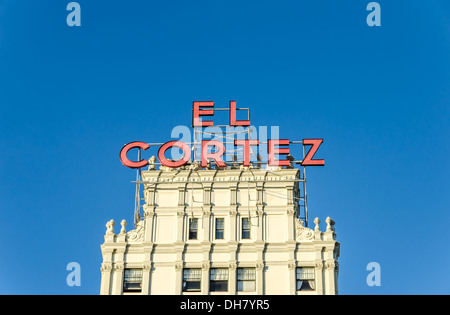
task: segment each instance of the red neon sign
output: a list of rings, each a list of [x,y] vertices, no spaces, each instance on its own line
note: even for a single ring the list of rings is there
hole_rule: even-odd
[[[135,162],[131,161],[127,158],[127,154],[131,149],[136,148],[146,150],[151,146],[146,143],[138,141],[134,142],[132,142],[126,145],[121,149],[120,154],[120,159],[123,165],[128,167],[131,168],[140,168],[144,167],[148,165],[148,161],[144,159],[144,160],[139,161]]]
[[[303,145],[312,145],[312,146],[306,155],[301,164],[303,166],[323,166],[326,164],[325,163],[324,159],[318,159],[314,160],[313,158],[318,149],[323,142],[323,139],[304,139],[303,141]]]
[[[208,163],[208,159],[213,159],[217,166],[220,167],[226,167],[225,163],[222,159],[222,157],[225,152],[225,147],[223,143],[219,141],[215,140],[203,140],[202,143],[202,160],[201,165],[202,167],[206,167]],[[219,150],[216,152],[212,153],[208,153],[208,148],[209,146],[213,146],[217,148]]]
[[[281,146],[288,146],[289,144],[289,140],[269,140],[268,152],[269,154],[269,160],[268,162],[269,166],[288,166],[290,165],[290,161],[286,160],[276,160],[275,158],[275,154],[289,154],[289,148],[275,148],[276,145]]]
[[[161,146],[158,152],[158,158],[161,163],[165,166],[172,168],[175,168],[183,166],[188,163],[189,160],[191,156],[191,152],[189,147],[188,146],[188,145],[183,142],[179,141],[170,141]],[[181,159],[177,161],[173,161],[166,159],[165,154],[166,151],[173,147],[177,147],[181,149],[184,153],[184,155]]]
[[[163,166],[173,168],[177,168],[186,165],[189,161],[191,157],[191,150],[187,144],[181,141],[170,141],[163,144],[158,151],[158,159]],[[208,161],[213,160],[216,165],[222,168],[227,166],[222,157],[225,153],[225,147],[222,142],[215,140],[203,140],[201,143],[201,167],[207,167]],[[284,159],[280,159],[279,156],[290,154],[289,144],[292,143],[287,139],[268,139],[268,166],[290,166],[291,161]],[[214,116],[214,102],[193,102],[193,112],[192,127],[207,127],[214,126],[214,122],[210,120],[205,121],[200,118]],[[137,148],[146,151],[151,145],[140,141],[136,141],[128,144],[123,147],[120,152],[120,159],[123,165],[130,168],[141,168],[146,166],[150,163],[144,159],[137,161],[132,161],[127,157],[127,153],[131,150]],[[303,139],[301,143],[305,146],[311,146],[300,165],[305,166],[325,166],[325,159],[313,159],[324,139]],[[243,166],[250,166],[250,146],[260,146],[259,140],[251,139],[234,140],[234,147],[243,147]],[[229,125],[243,127],[250,126],[250,120],[236,120],[236,101],[231,101],[229,107]],[[177,147],[183,151],[183,157],[176,161],[167,159],[165,153],[173,147]],[[208,148],[214,148],[215,152],[208,152]]]

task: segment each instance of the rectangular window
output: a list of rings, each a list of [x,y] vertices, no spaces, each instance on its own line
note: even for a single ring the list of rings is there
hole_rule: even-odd
[[[297,291],[314,291],[315,289],[315,269],[310,267],[301,267],[296,269],[296,281]]]
[[[201,291],[201,269],[184,269],[183,272],[183,283],[182,288],[184,292],[190,292]]]
[[[123,291],[126,292],[141,292],[142,288],[142,269],[126,269],[124,270],[124,274]]]
[[[256,272],[255,268],[238,268],[237,271],[237,290],[240,291],[255,291],[256,289]]]
[[[222,269],[211,269],[210,272],[210,291],[213,292],[224,292],[228,291],[228,269],[220,268]]]
[[[189,238],[190,240],[197,239],[198,227],[198,219],[196,218],[190,218],[189,221]]]
[[[222,218],[216,218],[216,226],[215,235],[215,239],[224,239],[224,219]]]
[[[242,218],[242,239],[250,239],[250,227],[251,229],[250,219],[248,218]]]

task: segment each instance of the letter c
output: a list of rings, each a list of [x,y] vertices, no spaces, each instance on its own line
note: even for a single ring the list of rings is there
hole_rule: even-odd
[[[145,150],[147,150],[150,146],[146,143],[138,141],[136,141],[125,145],[121,150],[120,153],[120,159],[123,165],[130,168],[135,168],[135,169],[144,167],[144,166],[148,165],[149,162],[147,160],[143,159],[139,161],[135,162],[131,161],[127,158],[127,152],[134,148],[139,148]]]

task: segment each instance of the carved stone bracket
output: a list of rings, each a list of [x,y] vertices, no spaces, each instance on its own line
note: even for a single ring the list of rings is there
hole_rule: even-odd
[[[183,269],[183,263],[181,262],[177,262],[179,263],[175,263],[175,270],[178,271],[182,271]]]
[[[112,263],[102,263],[101,268],[101,272],[111,272],[113,268]]]
[[[317,262],[315,264],[316,269],[322,270],[324,267],[324,263],[321,261]]]
[[[288,265],[288,269],[291,270],[295,269],[296,267],[296,266],[295,262],[289,262]]]
[[[113,270],[117,272],[122,272],[124,269],[124,263],[115,263],[113,267]]]
[[[129,231],[126,235],[126,240],[131,243],[140,243],[144,241],[145,229],[145,222],[141,220],[141,221],[138,222],[135,230],[133,230]]]
[[[263,262],[259,262],[261,263],[257,263],[256,266],[256,270],[260,270],[259,271],[264,269],[265,266]]]
[[[202,263],[201,267],[203,271],[206,271],[210,269],[210,264],[209,262],[206,262]]]
[[[329,270],[333,270],[338,271],[339,268],[338,263],[337,261],[332,261],[330,262],[326,262],[325,265],[328,271]]]
[[[147,263],[143,265],[143,270],[147,272],[152,270],[152,263]]]
[[[296,219],[296,233],[298,240],[310,240],[314,239],[314,231],[308,228],[304,227],[304,223],[301,219],[297,218]]]

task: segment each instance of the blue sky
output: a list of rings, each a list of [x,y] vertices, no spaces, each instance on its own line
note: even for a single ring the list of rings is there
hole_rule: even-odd
[[[280,125],[280,138],[325,138],[319,153],[326,167],[308,169],[308,202],[310,217],[333,217],[341,248],[339,289],[341,294],[448,294],[450,251],[448,226],[450,201],[449,178],[450,30],[450,2],[442,0],[381,1],[381,27],[369,27],[366,23],[368,0],[286,1],[81,1],[81,27],[69,28],[66,23],[68,1],[0,0],[0,253],[0,294],[98,294],[100,286],[101,245],[108,219],[133,221],[135,172],[122,166],[118,157],[123,144],[136,140],[155,142],[168,142],[173,126],[190,124],[192,101],[211,100],[225,108],[232,99],[240,106],[251,107],[251,125]],[[67,264],[73,260],[81,265],[81,287],[66,286]],[[381,267],[381,287],[369,287],[366,283],[368,262],[378,262]]]

